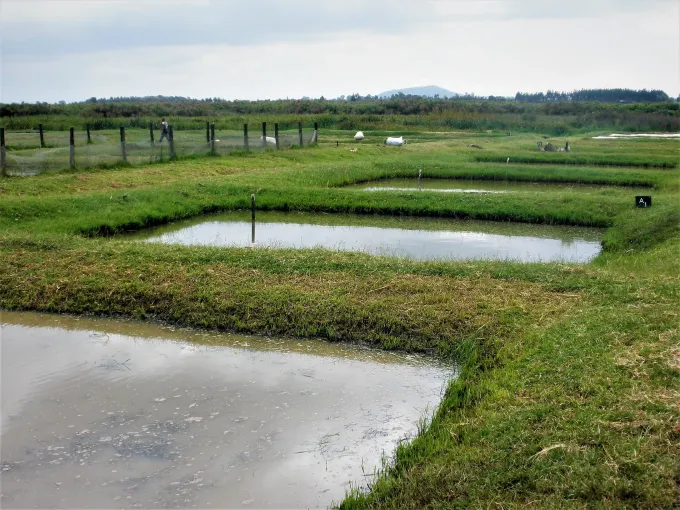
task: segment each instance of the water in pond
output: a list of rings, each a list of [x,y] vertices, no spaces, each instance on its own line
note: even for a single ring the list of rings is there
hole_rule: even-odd
[[[390,455],[398,441],[415,433],[418,420],[438,405],[444,385],[453,375],[453,369],[422,357],[376,351],[320,341],[273,339],[184,331],[150,324],[23,313],[1,312],[2,383],[2,507],[79,508],[228,508],[324,507],[342,498],[349,481],[364,486],[367,474],[380,464],[382,451]]]
[[[171,244],[241,247],[251,246],[289,248],[322,248],[410,258],[418,260],[451,260],[494,259],[498,260],[587,262],[599,253],[602,232],[595,229],[509,223],[399,217],[361,217],[357,216],[299,213],[258,212],[255,225],[251,224],[249,212],[233,212],[182,221],[133,234],[131,238]]]
[[[449,193],[493,193],[563,191],[577,191],[581,193],[587,193],[598,192],[604,189],[612,189],[612,186],[592,185],[569,183],[543,183],[511,181],[473,180],[443,179],[421,179],[420,188],[417,177],[409,179],[389,179],[367,182],[348,186],[348,188],[362,189],[368,191],[425,191]]]

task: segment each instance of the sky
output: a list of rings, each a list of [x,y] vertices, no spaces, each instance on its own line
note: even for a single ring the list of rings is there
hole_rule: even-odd
[[[234,99],[265,99],[377,94],[390,89],[434,84],[458,93],[512,96],[517,92],[613,87],[660,89],[675,97],[680,96],[680,0],[345,0],[333,2],[315,0],[0,0],[0,102],[81,101],[91,97],[164,95]]]

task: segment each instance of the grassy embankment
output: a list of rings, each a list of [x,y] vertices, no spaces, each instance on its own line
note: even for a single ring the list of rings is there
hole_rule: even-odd
[[[678,501],[678,461],[680,437],[678,318],[679,189],[677,169],[663,169],[505,165],[474,161],[475,150],[465,147],[469,140],[483,140],[484,148],[500,157],[510,150],[521,152],[533,139],[462,136],[415,143],[401,149],[365,144],[355,153],[331,143],[312,150],[235,156],[142,167],[48,174],[28,179],[5,179],[0,185],[0,308],[156,318],[183,325],[238,331],[320,337],[452,356],[464,366],[460,378],[452,382],[433,422],[411,443],[398,447],[395,463],[380,477],[369,494],[354,494],[342,503],[345,508],[518,505],[670,506]],[[95,236],[230,208],[247,207],[250,193],[257,193],[258,206],[267,209],[400,214],[607,226],[606,252],[590,265],[501,263],[497,262],[419,263],[319,250],[304,251],[163,246]],[[583,195],[572,189],[485,196],[402,192],[366,193],[337,186],[377,178],[415,176],[421,166],[426,176],[590,182],[653,186],[654,206],[651,210],[632,210],[632,190],[614,187]],[[671,142],[663,141],[644,146],[651,160],[659,153],[672,160]]]

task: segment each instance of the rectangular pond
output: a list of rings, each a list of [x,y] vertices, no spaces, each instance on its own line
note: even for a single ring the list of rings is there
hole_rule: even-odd
[[[384,453],[390,455],[398,442],[415,434],[418,421],[437,406],[447,382],[454,376],[453,368],[424,357],[378,351],[321,341],[265,338],[190,331],[144,323],[26,313],[0,312],[2,425],[2,508],[323,508],[342,498],[351,483],[363,487]]]
[[[407,179],[387,179],[367,182],[346,186],[346,188],[370,191],[414,191],[452,193],[492,193],[490,194],[517,192],[574,191],[580,193],[592,193],[606,190],[621,189],[620,187],[588,184],[543,182],[504,181],[492,180],[443,179],[431,178],[422,178],[419,183],[417,177]],[[626,188],[633,196],[637,190],[642,190],[646,188]]]
[[[253,224],[250,212],[230,212],[186,220],[134,233],[129,238],[151,242],[175,244],[232,247],[309,248],[319,247],[329,249],[400,257],[418,260],[512,260],[530,262],[549,262],[554,261],[586,263],[600,253],[602,234],[600,229],[512,223],[405,217],[364,216],[331,214],[257,212],[257,220]]]

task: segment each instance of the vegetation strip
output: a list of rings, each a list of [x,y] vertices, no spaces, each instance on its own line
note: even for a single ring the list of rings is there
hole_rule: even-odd
[[[677,170],[573,167],[575,175],[613,175],[621,179],[644,172],[653,187],[654,207],[635,210],[629,190],[605,190],[600,194],[554,191],[515,194],[511,197],[424,196],[413,193],[363,193],[336,188],[344,183],[437,164],[500,177],[514,165],[489,165],[474,161],[464,142],[474,133],[448,141],[431,138],[396,151],[362,145],[358,158],[328,142],[308,151],[287,151],[129,168],[45,175],[27,179],[3,179],[0,200],[0,308],[152,318],[188,326],[360,342],[383,348],[427,352],[457,360],[463,368],[431,420],[412,442],[402,443],[369,492],[353,492],[340,505],[344,508],[415,508],[463,506],[603,506],[672,507],[680,496],[677,474],[680,451],[679,277],[680,207]],[[611,225],[604,242],[605,252],[591,265],[491,263],[414,263],[357,254],[310,250],[305,251],[164,246],[97,237],[98,233],[115,232],[225,208],[244,207],[254,191],[262,208],[427,215],[513,218],[525,221]],[[485,141],[490,151],[521,150],[530,139]],[[667,151],[665,142],[645,141],[643,156]],[[516,174],[544,171],[515,165]]]

